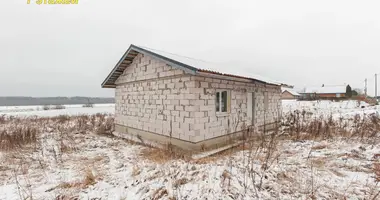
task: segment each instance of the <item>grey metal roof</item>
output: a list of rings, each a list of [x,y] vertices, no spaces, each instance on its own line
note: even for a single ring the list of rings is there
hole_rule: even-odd
[[[243,70],[239,73],[235,67],[231,67],[227,66],[222,69],[220,68],[221,64],[210,63],[204,61],[178,55],[166,52],[143,47],[136,46],[132,44],[125,53],[107,77],[102,84],[102,88],[114,88],[116,87],[115,83],[117,79],[123,72],[133,61],[134,58],[140,53],[150,56],[154,58],[162,61],[172,66],[183,70],[187,73],[192,74],[205,73],[247,79],[264,83],[274,85],[280,85],[280,83],[263,77],[258,75],[248,73],[248,72]]]

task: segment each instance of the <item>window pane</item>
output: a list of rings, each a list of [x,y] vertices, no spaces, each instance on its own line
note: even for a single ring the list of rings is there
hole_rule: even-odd
[[[221,102],[222,100],[221,105],[222,103],[221,108],[221,112],[227,112],[227,91],[223,91],[222,93]]]
[[[216,92],[216,103],[215,101],[216,108],[216,112],[219,112],[220,111],[219,107],[220,97],[220,93],[218,92]]]

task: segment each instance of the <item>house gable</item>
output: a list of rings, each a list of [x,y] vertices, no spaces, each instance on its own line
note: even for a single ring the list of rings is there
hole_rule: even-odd
[[[140,54],[144,55],[145,56],[149,56],[155,59],[163,62],[170,65],[171,66],[178,69],[181,69],[186,72],[191,74],[195,74],[196,68],[187,65],[163,56],[145,49],[138,47],[134,45],[131,45],[119,61],[114,68],[103,82],[102,85],[103,88],[116,88],[116,80],[123,74],[124,74],[125,69],[129,67],[133,62],[136,56]],[[136,60],[135,63],[136,65]]]
[[[185,71],[177,68],[173,67],[166,63],[149,55],[141,54],[143,53],[138,53],[134,58],[127,68],[126,67],[121,75],[116,79],[115,83],[116,85],[126,83],[138,81],[155,79],[160,78],[185,74]]]

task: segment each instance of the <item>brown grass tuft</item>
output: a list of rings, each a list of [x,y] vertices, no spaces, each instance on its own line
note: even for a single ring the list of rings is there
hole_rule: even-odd
[[[319,150],[324,149],[328,146],[325,144],[318,144],[320,145],[316,145],[310,148],[313,150]]]
[[[136,166],[133,167],[132,175],[133,177],[139,175],[141,172],[140,168],[139,168]]]
[[[177,188],[178,187],[187,183],[188,183],[188,179],[186,178],[183,178],[176,180],[173,185],[173,187]]]
[[[76,182],[65,182],[60,184],[56,187],[49,190],[48,191],[54,190],[54,189],[58,188],[65,189],[74,188],[78,188],[82,189],[86,188],[91,185],[94,185],[96,182],[96,178],[92,171],[93,170],[87,169],[85,172],[85,174],[83,180]]]
[[[56,196],[55,200],[79,200],[80,199],[79,196],[73,196],[63,195],[60,195]]]
[[[222,174],[223,181],[224,180],[232,178],[231,177],[230,171],[229,173],[227,170],[224,170]]]
[[[380,182],[380,163],[374,163],[374,167],[373,172],[374,170],[375,178],[376,182]]]
[[[85,175],[85,177],[83,181],[84,186],[87,186],[92,185],[96,183],[94,174],[93,174],[92,170],[88,169],[87,168]]]
[[[345,177],[346,175],[338,171],[336,170],[338,169],[330,168],[332,169],[328,169],[337,176],[341,177]]]
[[[322,157],[323,158],[316,158],[311,160],[313,166],[319,168],[324,168],[326,163],[326,158]]]
[[[153,200],[158,200],[165,196],[166,195],[168,195],[168,191],[163,187],[162,187],[158,189],[154,192],[153,196]]]

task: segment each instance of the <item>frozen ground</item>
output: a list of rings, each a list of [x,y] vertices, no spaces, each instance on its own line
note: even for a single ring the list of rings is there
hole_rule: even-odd
[[[79,119],[72,119],[64,123],[60,121],[50,122],[39,137],[37,143],[10,151],[0,151],[0,199],[26,199],[31,196],[35,199],[68,199],[73,196],[82,199],[178,199],[316,199],[380,199],[377,195],[380,187],[375,181],[374,165],[380,157],[380,145],[378,139],[337,138],[321,141],[304,140],[300,141],[280,140],[263,148],[259,144],[260,140],[221,154],[200,160],[181,159],[170,153],[130,143],[122,139],[95,134],[98,130],[76,131]],[[363,112],[362,108],[357,108],[351,103],[346,102],[336,103],[321,102],[323,103],[284,101],[285,112],[305,107],[311,112],[334,111],[340,113]],[[375,107],[364,109],[368,112],[376,112]],[[43,127],[37,123],[36,127]],[[88,120],[88,124],[94,123]]]

